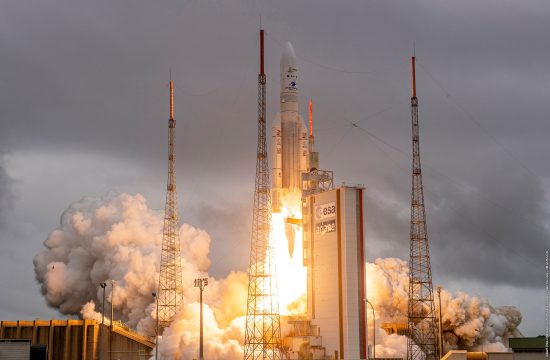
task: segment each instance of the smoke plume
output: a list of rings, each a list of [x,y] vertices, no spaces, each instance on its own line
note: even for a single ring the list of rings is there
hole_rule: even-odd
[[[442,289],[441,293],[444,352],[454,349],[479,350],[482,348],[486,351],[507,351],[509,337],[521,336],[518,327],[521,321],[521,314],[517,308],[509,306],[492,307],[486,299],[461,292],[452,293]],[[372,263],[366,263],[367,281],[367,295],[373,305],[378,324],[387,323],[406,323],[408,306],[408,265],[404,260],[394,258],[377,259]],[[407,341],[406,337],[394,334],[389,335],[379,326],[376,331],[377,344],[376,349],[376,356],[387,357],[406,357],[406,351]]]
[[[153,336],[155,332],[155,306],[151,293],[157,289],[163,221],[162,212],[150,210],[143,195],[112,194],[99,198],[86,198],[74,203],[62,214],[59,226],[50,233],[44,244],[46,249],[34,258],[35,272],[47,304],[64,314],[79,315],[84,318],[100,320],[103,291],[99,283],[106,282],[105,294],[108,308],[112,299],[116,320],[121,320],[145,335]],[[442,301],[445,349],[476,349],[483,346],[484,350],[505,350],[509,336],[521,336],[517,328],[521,320],[521,313],[514,307],[492,307],[485,299],[460,292],[452,293],[442,290]],[[192,285],[195,278],[206,277],[211,262],[209,256],[211,239],[206,232],[185,223],[180,230],[184,292],[184,304],[172,323],[164,332],[159,344],[159,354],[162,359],[196,359],[199,345],[199,290]],[[204,344],[206,358],[221,359],[242,359],[248,278],[244,272],[231,272],[225,279],[209,278],[209,283],[204,292]],[[405,261],[393,257],[367,263],[367,294],[374,306],[377,324],[406,321],[408,289],[408,267]],[[378,326],[376,332],[376,356],[381,357],[405,357],[407,337],[395,334],[389,335]],[[303,299],[299,299],[293,306],[303,311]],[[110,281],[115,280],[114,293]],[[111,314],[107,311],[106,322]]]
[[[85,198],[73,204],[62,214],[59,226],[50,233],[44,244],[46,249],[34,258],[35,274],[48,305],[59,310],[63,314],[80,315],[85,318],[99,319],[103,293],[100,283],[107,282],[106,296],[108,308],[112,297],[116,320],[121,320],[145,335],[155,335],[155,315],[153,293],[157,288],[163,222],[162,213],[148,208],[145,198],[141,195],[109,194],[101,198]],[[166,330],[158,346],[163,359],[195,358],[198,347],[198,289],[193,287],[194,278],[208,276],[207,271],[210,266],[209,252],[211,239],[206,232],[185,223],[180,229],[185,307],[178,314],[171,327]],[[246,308],[247,276],[241,272],[232,272],[224,279],[219,280],[211,278],[204,293],[205,309],[205,352],[213,358],[237,358],[243,352],[239,342],[243,339],[244,319]],[[115,280],[114,293],[110,280]],[[106,319],[111,314],[107,310]]]

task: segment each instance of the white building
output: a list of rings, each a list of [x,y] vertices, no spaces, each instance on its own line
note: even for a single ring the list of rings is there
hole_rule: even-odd
[[[365,305],[364,300],[365,279],[364,274],[365,252],[363,224],[363,196],[364,188],[344,186],[336,189],[311,195],[304,199],[304,262],[308,269],[308,318],[318,329],[327,358],[355,360],[366,359]]]

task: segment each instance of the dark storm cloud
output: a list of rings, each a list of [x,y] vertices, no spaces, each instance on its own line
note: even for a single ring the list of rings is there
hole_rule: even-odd
[[[94,159],[111,158],[116,164],[95,191],[104,191],[112,179],[119,191],[127,191],[119,182],[133,174],[132,189],[155,197],[149,202],[162,205],[166,160],[167,79],[170,66],[176,83],[176,97],[178,180],[183,221],[205,228],[213,237],[212,254],[216,259],[236,246],[248,245],[256,143],[256,84],[259,11],[267,33],[268,118],[272,120],[278,107],[279,59],[284,41],[292,41],[297,54],[301,80],[300,99],[304,115],[308,99],[313,97],[317,146],[323,167],[335,170],[337,180],[366,184],[367,256],[408,256],[408,217],[410,194],[409,56],[416,43],[422,155],[434,276],[451,280],[475,280],[486,284],[503,283],[536,288],[537,254],[550,243],[548,235],[549,134],[550,50],[548,43],[550,4],[546,1],[477,0],[291,1],[117,1],[21,0],[0,4],[0,149],[29,160],[40,153],[53,164],[58,153],[73,153],[55,166],[82,172],[78,154],[93,154]],[[40,178],[40,186],[80,187],[68,170],[57,178],[52,170],[50,178]],[[214,261],[214,273],[246,266],[247,260]],[[26,207],[55,203],[59,197],[46,191],[40,199],[25,199]],[[35,240],[40,243],[55,224],[40,228]],[[379,141],[350,124],[354,122],[384,141]],[[35,177],[21,184],[37,184],[40,176],[26,170]],[[30,164],[10,162],[16,171]],[[60,213],[70,201],[48,211]],[[0,166],[0,186],[6,176]],[[0,187],[0,196],[11,193]],[[38,218],[24,221],[42,223]]]
[[[214,44],[217,37],[211,25],[218,23],[222,14],[217,11],[205,12],[209,9],[215,9],[214,4],[198,10],[194,5],[182,6],[175,2],[159,7],[155,5],[101,1],[93,4],[62,1],[10,3],[3,4],[2,34],[0,38],[5,47],[2,74],[4,84],[0,91],[2,99],[2,142],[5,147],[30,150],[64,149],[98,153],[149,162],[149,166],[157,166],[159,157],[164,159],[166,128],[167,110],[167,82],[170,65],[176,84],[176,115],[181,125],[179,151],[188,157],[186,163],[201,166],[205,161],[193,161],[193,149],[220,140],[222,130],[234,139],[241,130],[229,127],[226,122],[218,124],[219,131],[212,131],[216,119],[237,115],[236,96],[227,96],[220,91],[238,90],[238,82],[242,83],[243,68],[254,60],[239,64],[246,57],[252,59],[256,33],[249,34],[238,42],[235,50],[226,48],[232,45]],[[244,15],[228,11],[218,26],[226,22],[230,27]],[[206,160],[214,155],[207,147],[200,150]],[[220,51],[224,53],[225,64],[219,63]],[[206,106],[212,103],[220,104],[216,107]],[[235,35],[244,32],[235,28]],[[220,71],[223,66],[227,73]]]
[[[432,206],[432,217],[434,266],[444,271],[448,277],[462,278],[494,284],[506,284],[521,287],[540,287],[539,274],[544,265],[543,258],[544,251],[550,242],[550,237],[546,226],[548,217],[548,198],[540,182],[535,178],[516,172],[510,172],[509,165],[496,162],[475,191],[453,191],[452,188],[441,189],[452,196],[443,196],[439,192],[430,197],[438,203]]]
[[[13,188],[13,179],[9,175],[6,170],[5,161],[2,154],[0,152],[0,230],[4,230],[6,223],[8,215],[13,206],[14,197]],[[2,239],[0,236],[0,242]]]
[[[490,168],[486,169],[479,182],[466,183],[443,173],[425,163],[423,173],[432,266],[436,278],[452,281],[468,280],[493,285],[509,285],[526,288],[540,288],[544,251],[550,242],[550,234],[547,227],[549,217],[548,194],[541,179],[527,172],[517,170],[519,166],[503,159],[496,159]],[[367,191],[366,211],[367,235],[372,241],[367,250],[369,258],[393,256],[408,257],[410,189],[379,184],[374,191]],[[400,177],[403,182],[411,178],[404,165]],[[384,180],[374,178],[371,183]]]

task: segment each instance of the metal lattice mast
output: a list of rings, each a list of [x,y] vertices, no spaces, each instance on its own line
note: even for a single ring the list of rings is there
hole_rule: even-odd
[[[274,251],[271,241],[271,233],[272,221],[270,185],[266,138],[266,76],[264,72],[264,31],[260,29],[260,73],[258,77],[258,140],[252,233],[250,258],[246,324],[244,355],[244,360],[269,359],[282,359],[280,348],[281,332],[274,259]]]
[[[424,359],[435,360],[439,358],[437,348],[436,323],[432,279],[427,232],[421,169],[419,141],[418,100],[416,96],[415,71],[415,57],[411,57],[412,73],[412,94],[411,101],[412,135],[413,154],[412,175],[411,217],[410,238],[409,283],[408,320],[408,330],[409,336],[408,341],[407,360],[420,360]]]
[[[170,81],[170,118],[168,122],[169,131],[168,162],[168,174],[166,200],[164,222],[159,284],[158,295],[158,309],[160,325],[163,329],[169,325],[173,317],[183,302],[181,256],[180,249],[179,226],[179,221],[177,203],[176,178],[176,165],[175,138],[176,122],[174,118],[174,109],[173,94],[174,92],[173,81]]]

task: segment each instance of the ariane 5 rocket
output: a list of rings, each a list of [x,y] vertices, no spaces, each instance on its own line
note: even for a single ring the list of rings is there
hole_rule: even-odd
[[[301,198],[301,173],[308,171],[309,152],[308,147],[308,132],[303,119],[298,110],[298,92],[299,84],[295,53],[291,43],[287,42],[280,63],[280,110],[275,119],[272,129],[272,162],[273,166],[272,203],[274,212],[280,212],[283,198],[290,193],[296,193]]]

